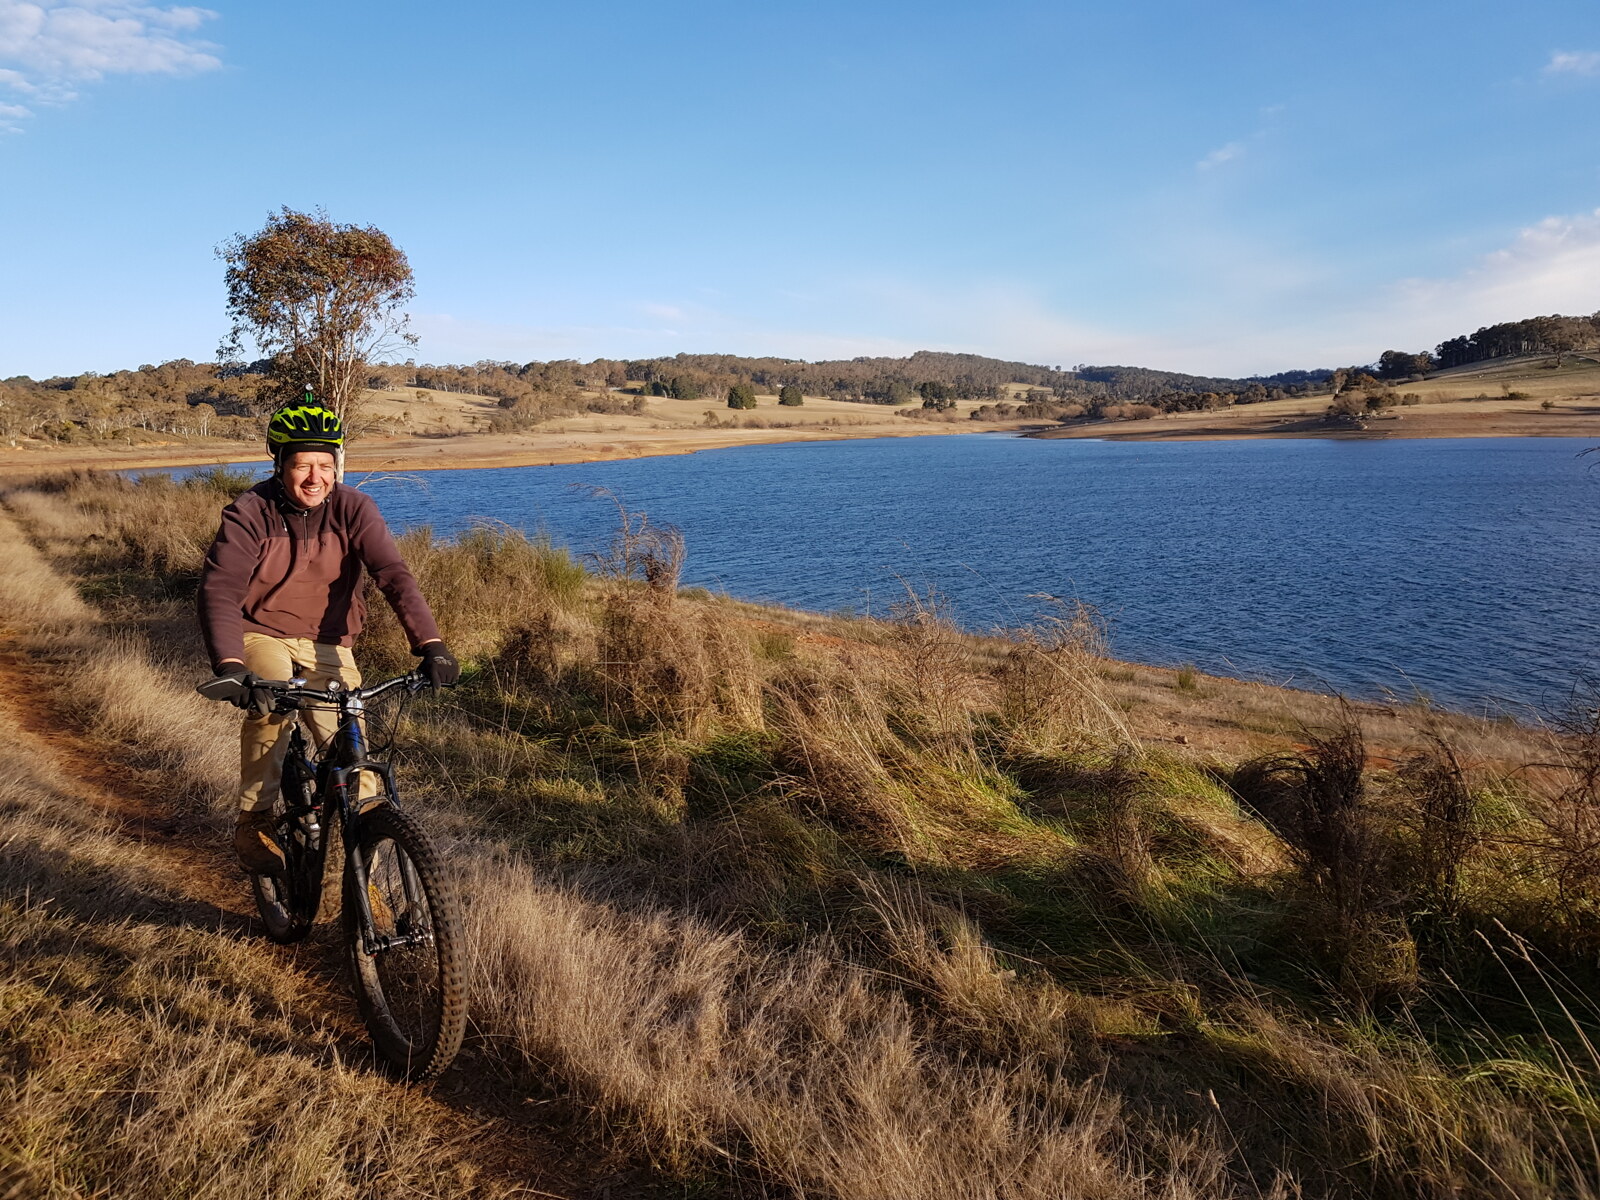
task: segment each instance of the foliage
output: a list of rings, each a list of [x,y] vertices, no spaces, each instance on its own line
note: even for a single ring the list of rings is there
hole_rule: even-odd
[[[573,485],[595,497],[608,501],[617,509],[618,526],[605,553],[590,556],[595,567],[603,575],[618,579],[641,579],[658,596],[668,600],[676,593],[685,555],[685,544],[682,534],[675,526],[653,524],[646,513],[630,511],[616,491],[600,486]]]
[[[1553,315],[1497,324],[1480,328],[1474,333],[1449,339],[1439,344],[1436,351],[1441,367],[1451,367],[1491,359],[1543,352],[1555,353],[1557,366],[1565,354],[1600,343],[1600,312],[1587,317]]]
[[[732,409],[754,409],[757,405],[756,395],[754,387],[746,383],[738,383],[729,388],[727,394],[727,406]]]
[[[45,439],[64,443],[130,441],[160,435],[171,437],[216,437],[255,440],[260,437],[260,424],[251,417],[264,377],[252,374],[220,378],[214,365],[178,359],[157,366],[146,364],[136,370],[35,380],[17,376],[0,383],[0,438],[15,446],[21,438]]]
[[[1414,354],[1392,350],[1386,350],[1379,357],[1377,365],[1377,378],[1388,381],[1407,379],[1414,376],[1424,376],[1434,370],[1437,364],[1433,355],[1428,352]]]
[[[919,400],[936,420],[952,399],[981,401],[969,414],[975,420],[1059,421],[1144,416],[1138,404],[1165,413],[1219,410],[1320,391],[1388,396],[1384,384],[1479,359],[1543,351],[1561,357],[1596,341],[1594,318],[1542,317],[1499,325],[1441,344],[1438,355],[1385,350],[1374,365],[1290,372],[1243,379],[1204,377],[1132,367],[1045,367],[968,355],[919,352],[907,357],[813,362],[786,359],[688,354],[645,360],[594,359],[434,365],[367,363],[364,386],[383,389],[424,388],[495,397],[500,403],[490,428],[513,433],[559,416],[582,412],[642,412],[647,396],[693,399],[727,394],[738,385],[779,393],[781,405],[802,404],[804,395],[905,406]],[[254,438],[258,431],[245,417],[271,406],[285,382],[296,389],[305,379],[282,380],[280,362],[267,358],[247,365],[197,364],[184,360],[103,375],[94,373],[36,381],[20,376],[0,382],[0,440],[33,437],[75,442],[121,437],[137,432]]]
[[[277,385],[270,398],[282,402],[311,386],[319,402],[339,414],[349,432],[359,431],[360,400],[367,383],[367,365],[399,345],[415,344],[400,307],[414,295],[411,267],[402,251],[377,227],[333,223],[324,213],[307,214],[284,207],[253,235],[238,234],[217,251],[226,263],[227,310],[232,325],[220,351],[224,358],[238,359],[246,342],[253,343],[270,361],[270,374]]]

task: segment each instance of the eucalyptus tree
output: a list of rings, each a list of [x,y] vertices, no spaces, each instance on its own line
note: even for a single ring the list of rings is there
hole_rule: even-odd
[[[349,434],[359,432],[362,397],[371,365],[401,346],[416,344],[402,306],[414,295],[412,270],[405,255],[384,232],[374,227],[332,222],[325,212],[301,213],[285,206],[252,235],[239,234],[217,249],[226,266],[227,312],[232,325],[219,350],[225,361],[242,362],[244,348],[252,343],[267,361],[274,385],[263,393],[264,405],[278,403],[311,387],[320,403],[339,415]]]

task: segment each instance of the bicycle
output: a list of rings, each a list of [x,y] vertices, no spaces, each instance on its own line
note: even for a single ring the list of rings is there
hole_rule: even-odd
[[[321,901],[331,822],[337,821],[345,850],[342,885],[343,940],[360,1012],[382,1059],[413,1082],[434,1078],[450,1064],[460,1047],[467,1019],[456,900],[443,875],[437,851],[415,818],[401,807],[391,764],[369,758],[360,719],[370,701],[401,687],[413,694],[430,684],[420,670],[366,688],[350,689],[333,680],[324,690],[307,688],[305,679],[255,682],[253,686],[271,693],[275,713],[296,713],[308,705],[327,705],[340,714],[336,731],[318,753],[313,753],[298,719],[292,723],[279,791],[273,806],[275,838],[286,859],[282,873],[250,875],[252,891],[269,939],[282,943],[300,942],[312,930]],[[383,786],[380,796],[358,804],[361,773],[375,774]]]

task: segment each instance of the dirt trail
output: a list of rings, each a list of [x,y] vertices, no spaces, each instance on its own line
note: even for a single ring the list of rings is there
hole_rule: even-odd
[[[173,810],[169,779],[161,772],[119,760],[116,749],[79,732],[58,701],[50,667],[27,655],[10,638],[0,639],[0,724],[14,731],[14,743],[54,779],[59,788],[118,822],[120,835],[135,846],[138,860],[193,913],[192,920],[220,936],[250,942],[294,979],[306,1014],[335,1033],[345,1063],[372,1061],[371,1047],[342,974],[325,910],[310,940],[295,946],[274,946],[263,936],[246,884],[225,841],[205,819]],[[585,1166],[575,1162],[574,1137],[557,1122],[531,1119],[535,1099],[477,1067],[470,1046],[456,1066],[431,1088],[409,1088],[408,1104],[434,1107],[444,1124],[457,1126],[461,1140],[479,1150],[478,1166],[531,1196],[566,1198],[644,1196],[653,1190],[624,1165],[593,1155]],[[374,1088],[404,1088],[374,1068],[370,1077]]]

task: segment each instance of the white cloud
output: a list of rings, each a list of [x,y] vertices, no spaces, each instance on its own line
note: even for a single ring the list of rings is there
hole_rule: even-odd
[[[213,44],[188,36],[216,14],[204,9],[185,6],[160,8],[119,0],[79,0],[74,4],[55,0],[0,0],[0,65],[0,86],[48,103],[63,103],[76,97],[75,85],[119,74],[184,74],[216,69],[221,65]]]
[[[639,305],[640,311],[649,316],[659,319],[671,321],[681,321],[687,314],[681,306],[652,302],[644,302]]]
[[[616,346],[633,345],[676,336],[675,330],[618,326],[564,325],[543,326],[463,318],[444,313],[420,313],[413,316],[412,329],[418,336],[417,359],[434,363],[475,362],[485,358],[512,361],[545,360],[559,358],[592,358],[617,354]]]
[[[1591,51],[1571,52],[1552,52],[1551,58],[1544,68],[1544,73],[1548,75],[1567,74],[1585,76],[1600,74],[1600,52]]]
[[[1415,311],[1452,314],[1453,326],[1479,324],[1550,313],[1588,313],[1600,308],[1600,209],[1573,216],[1552,216],[1520,231],[1511,245],[1488,254],[1460,275],[1446,280],[1403,280],[1394,287],[1398,303]]]
[[[1246,150],[1244,143],[1234,141],[1212,151],[1196,163],[1196,169],[1201,170],[1209,170],[1243,156]]]
[[[1219,301],[1214,318],[1145,339],[1140,362],[1199,372],[1234,375],[1301,367],[1330,366],[1374,361],[1384,349],[1427,350],[1443,340],[1494,323],[1553,313],[1588,314],[1600,309],[1600,208],[1592,212],[1546,218],[1517,232],[1504,247],[1482,255],[1452,274],[1431,278],[1402,278],[1361,289],[1356,294],[1330,289],[1341,298],[1319,305],[1313,292],[1299,287],[1290,294],[1268,292],[1255,303]]]

